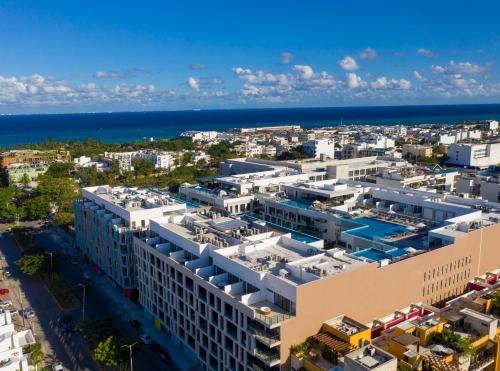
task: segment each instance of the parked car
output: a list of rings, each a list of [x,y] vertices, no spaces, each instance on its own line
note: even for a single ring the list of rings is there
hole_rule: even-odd
[[[23,310],[23,316],[28,319],[31,318],[33,318],[35,315],[35,313],[33,309],[31,308],[27,308]]]
[[[10,306],[12,306],[12,302],[9,300],[3,300],[5,301],[0,301],[0,308],[4,309]]]
[[[0,295],[5,295],[10,293],[10,290],[5,288],[1,288],[3,289],[0,289]]]
[[[146,345],[148,345],[152,343],[152,340],[150,336],[146,334],[140,334],[139,337],[142,342]]]
[[[150,345],[150,349],[155,353],[159,353],[163,352],[163,351],[159,344],[155,342],[152,342]]]
[[[11,277],[11,275],[10,271],[5,271],[4,274],[6,277]]]
[[[52,365],[52,371],[64,371],[64,369],[63,365],[59,363],[60,364]]]
[[[133,319],[129,321],[130,326],[135,329],[139,329],[141,327],[141,323],[137,320]]]

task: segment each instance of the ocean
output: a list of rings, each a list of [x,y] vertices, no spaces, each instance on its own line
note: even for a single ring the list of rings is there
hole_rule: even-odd
[[[95,113],[27,115],[0,115],[0,147],[18,146],[24,144],[41,142],[47,139],[68,140],[78,140],[90,138],[106,142],[121,142],[136,141],[150,138],[159,139],[172,138],[187,130],[211,130],[222,131],[239,127],[271,126],[289,124],[298,124],[304,127],[336,126],[342,124],[371,124],[375,125],[390,124],[454,124],[465,120],[500,119],[500,103],[486,105],[454,105],[355,107],[251,109],[182,111]]]

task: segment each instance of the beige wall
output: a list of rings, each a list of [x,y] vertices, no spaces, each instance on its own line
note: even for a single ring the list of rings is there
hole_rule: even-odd
[[[380,268],[376,263],[332,277],[308,283],[298,287],[297,294],[296,316],[282,323],[281,328],[281,357],[284,368],[288,368],[289,349],[292,344],[299,343],[320,330],[322,322],[341,314],[345,314],[363,323],[368,322],[419,301],[431,304],[463,290],[470,279],[487,271],[500,267],[500,223],[467,234],[457,240],[454,244]],[[430,290],[434,283],[434,292]]]

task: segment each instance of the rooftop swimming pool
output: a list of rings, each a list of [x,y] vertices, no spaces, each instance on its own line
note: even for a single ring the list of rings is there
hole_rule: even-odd
[[[281,203],[291,206],[305,209],[309,209],[311,207],[311,203],[304,202],[288,199],[284,199],[286,200],[281,201]]]
[[[200,207],[200,205],[199,204],[192,201],[187,200],[181,196],[176,194],[170,194],[170,197],[181,202],[186,204],[187,209],[196,209]]]
[[[364,217],[360,217],[352,220],[352,221],[361,225],[347,231],[347,233],[369,239],[378,239],[393,236],[404,232],[408,230],[406,227],[401,225],[372,218]]]
[[[299,232],[279,225],[265,220],[265,219],[257,215],[253,215],[246,213],[241,215],[242,217],[251,220],[260,220],[265,221],[268,226],[279,231],[287,233],[291,233],[292,240],[293,239],[301,242],[308,243],[314,242],[320,240],[320,238]]]
[[[374,241],[387,246],[392,246],[400,248],[404,248],[411,247],[419,249],[425,248],[424,247],[423,235],[411,236],[390,242],[382,239],[401,234],[402,232],[411,232],[406,226],[377,219],[368,217],[360,217],[349,220],[360,225],[361,226],[346,230],[345,233],[360,237],[372,241]]]
[[[354,256],[366,258],[373,261],[380,261],[384,259],[388,259],[391,260],[396,257],[402,256],[408,253],[405,249],[397,248],[388,251],[384,251],[377,249],[373,248],[370,248],[352,253]]]

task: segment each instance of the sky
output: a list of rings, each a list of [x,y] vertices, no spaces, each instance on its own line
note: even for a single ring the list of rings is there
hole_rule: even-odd
[[[0,5],[0,114],[210,109],[282,107],[494,103],[500,102],[500,29],[498,25],[500,1],[400,1],[342,1],[338,0],[280,1],[187,1],[119,1],[1,0]]]

